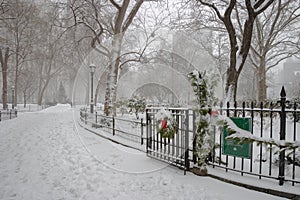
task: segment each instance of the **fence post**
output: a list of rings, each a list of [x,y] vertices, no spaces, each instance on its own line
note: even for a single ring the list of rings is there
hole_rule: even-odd
[[[184,136],[185,140],[185,155],[184,157],[186,170],[189,170],[189,110],[186,110],[185,113],[185,138]]]
[[[114,115],[112,119],[113,121],[113,137],[115,134],[115,119]]]
[[[16,109],[15,111],[15,117],[17,117],[17,113],[18,113]]]
[[[85,124],[87,124],[87,111],[85,109]]]
[[[285,140],[286,128],[286,113],[285,109],[286,105],[286,93],[283,85],[280,95],[281,97],[280,103],[281,107],[280,118],[280,140]],[[279,185],[283,185],[284,184],[285,174],[285,150],[282,149],[285,147],[280,146],[279,163],[279,178],[278,176],[279,181]]]
[[[143,118],[141,118],[141,145],[143,145],[143,133],[144,135],[143,130]]]
[[[2,114],[0,110],[0,122],[1,120],[1,114]]]
[[[146,107],[146,153],[148,153],[148,149],[149,141],[148,142],[149,134],[149,129],[148,125],[149,127],[148,120],[148,110]]]
[[[148,154],[148,148],[151,148],[152,146],[152,127],[151,118],[149,113],[149,109],[146,109],[146,151]]]
[[[97,112],[95,112],[95,122],[97,125]]]
[[[192,110],[193,114],[193,163],[195,164],[197,163],[196,148],[196,132],[197,128],[196,123],[196,111],[194,110]]]
[[[226,116],[229,117],[230,117],[230,102],[227,102]],[[228,161],[229,163],[228,155],[226,155],[226,172],[228,172]]]
[[[12,119],[12,111],[11,109],[9,113],[10,119]]]

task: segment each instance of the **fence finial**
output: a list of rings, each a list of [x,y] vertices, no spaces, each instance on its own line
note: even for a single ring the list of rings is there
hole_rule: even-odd
[[[280,93],[281,98],[282,97],[286,97],[286,92],[284,87],[283,85]]]

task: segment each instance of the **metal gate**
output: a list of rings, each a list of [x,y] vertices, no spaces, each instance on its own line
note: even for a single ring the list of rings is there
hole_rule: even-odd
[[[162,108],[152,107],[146,109],[146,127],[147,125],[146,133],[147,139],[146,148],[147,156],[160,160],[179,167],[185,170],[185,171],[189,169],[189,153],[190,149],[189,145],[193,143],[189,142],[191,141],[194,135],[189,133],[194,131],[189,130],[189,118],[194,116],[190,114],[190,110],[186,109],[178,108],[164,108],[165,110],[169,111],[176,120],[178,129],[173,138],[162,138],[157,129],[157,124],[156,113]]]

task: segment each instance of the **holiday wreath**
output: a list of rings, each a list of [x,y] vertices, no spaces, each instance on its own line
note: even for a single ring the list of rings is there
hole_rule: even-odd
[[[157,123],[157,130],[159,134],[160,134],[162,138],[173,138],[175,133],[178,131],[177,123],[172,114],[164,109],[162,109],[158,111],[156,115]]]

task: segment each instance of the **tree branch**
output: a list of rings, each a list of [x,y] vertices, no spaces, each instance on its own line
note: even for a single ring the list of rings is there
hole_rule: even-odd
[[[129,14],[126,19],[123,26],[122,31],[125,32],[128,28],[132,22],[138,11],[142,4],[143,4],[144,0],[137,0],[136,4],[134,6]]]
[[[213,4],[205,2],[202,0],[198,0],[200,3],[213,9],[216,13],[219,18],[219,19],[223,21],[224,18],[221,14],[218,8]]]
[[[116,0],[109,0],[113,6],[115,6],[119,11],[121,8],[121,6],[114,1]]]
[[[268,0],[268,2],[264,4],[264,6],[255,12],[255,14],[256,16],[265,11],[274,1],[275,0]],[[259,0],[254,6],[255,9],[257,9],[267,0]]]

